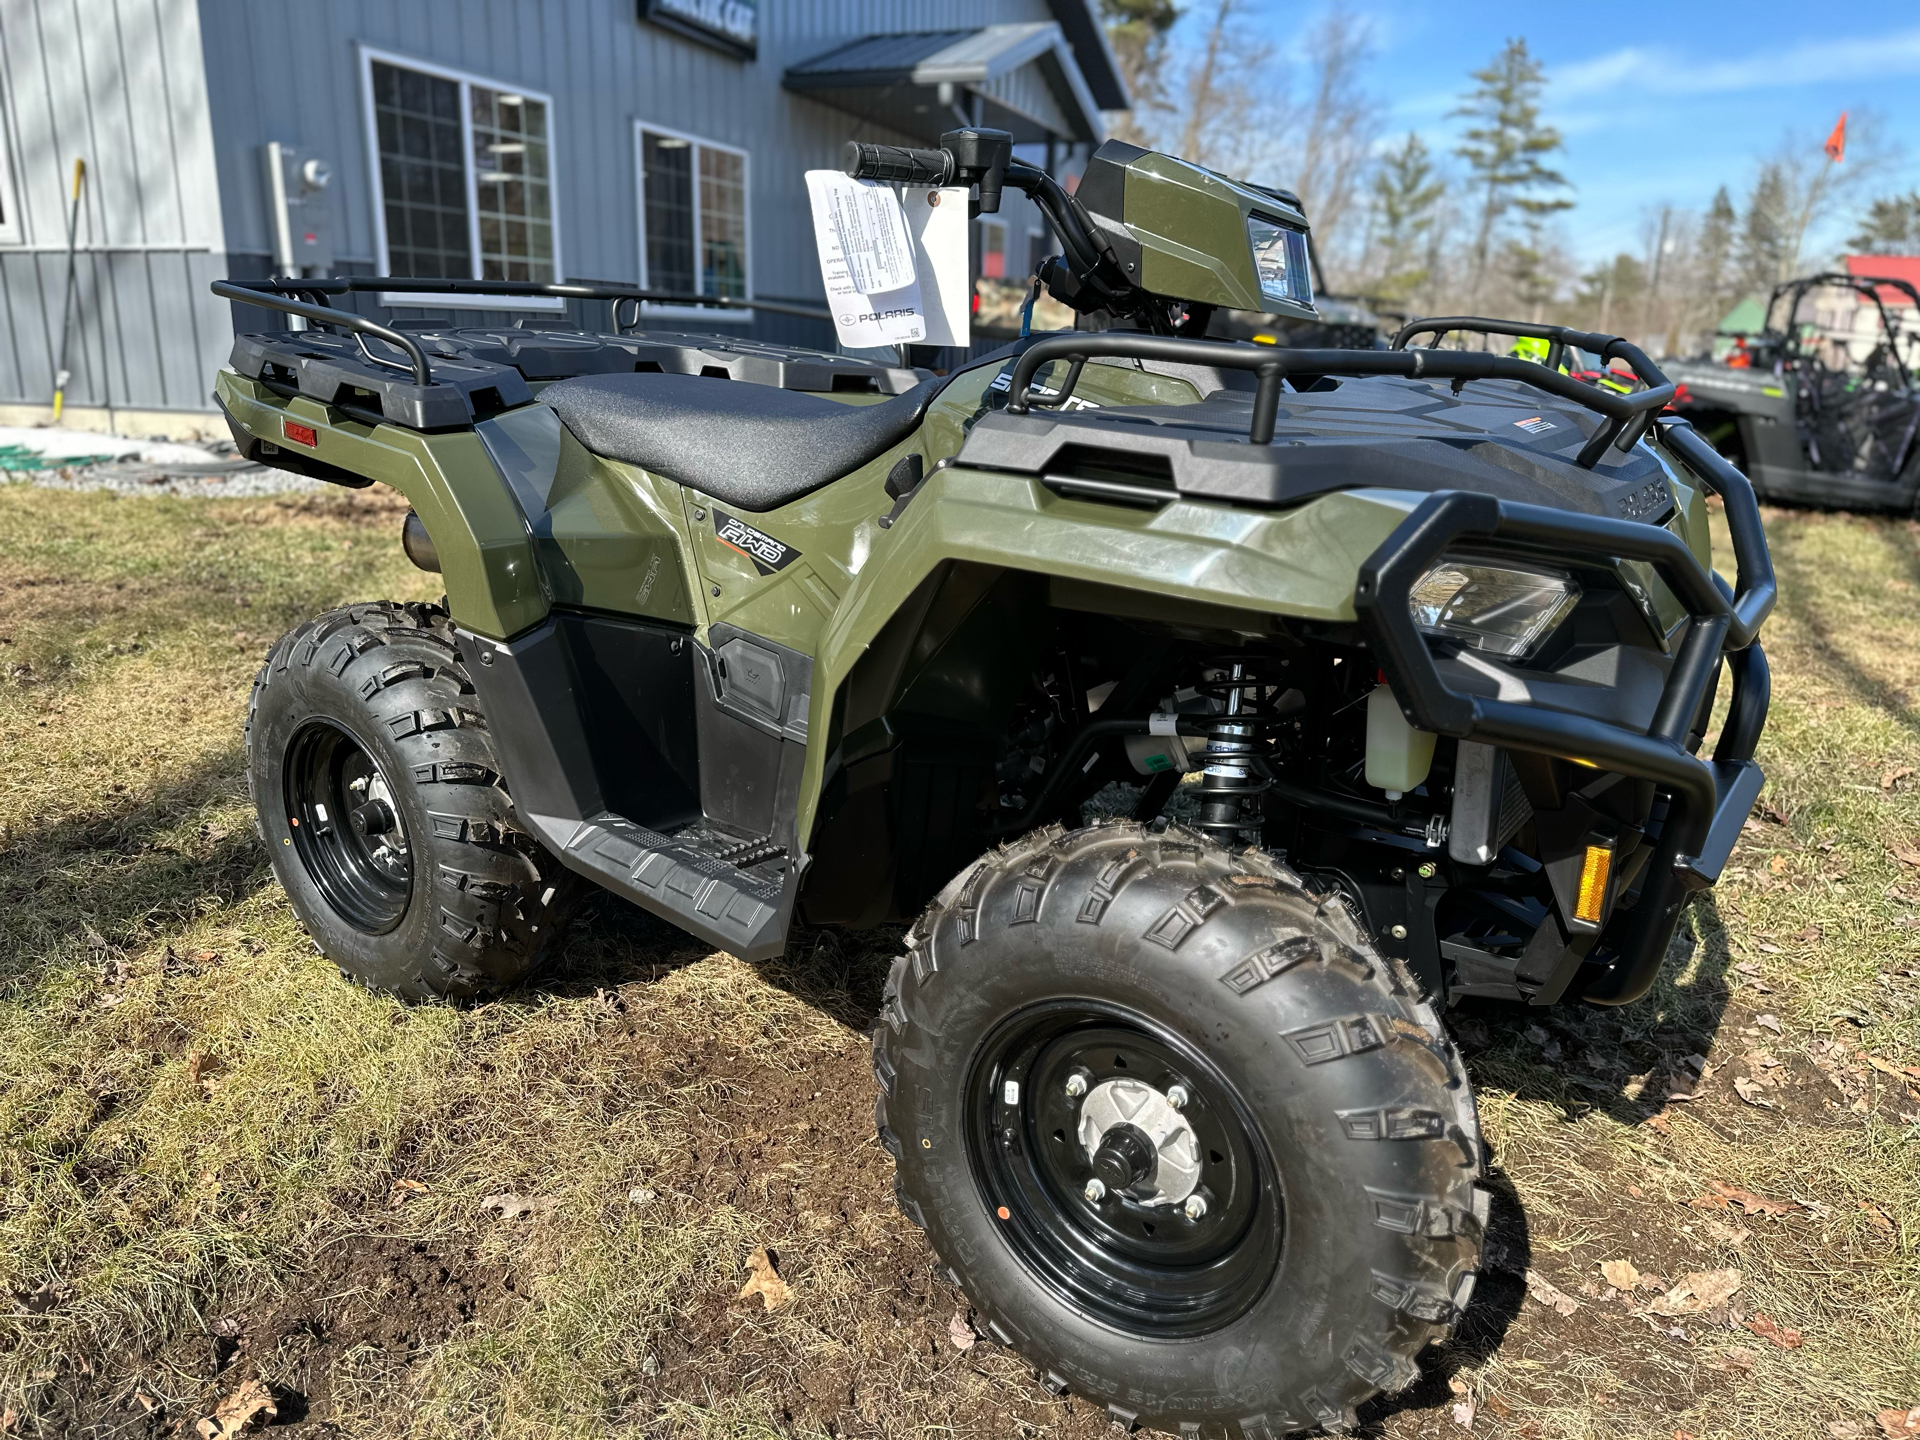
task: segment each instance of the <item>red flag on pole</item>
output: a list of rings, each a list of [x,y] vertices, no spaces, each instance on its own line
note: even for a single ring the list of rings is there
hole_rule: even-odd
[[[1825,153],[1832,162],[1839,163],[1843,161],[1845,144],[1846,112],[1842,113],[1823,146]]]

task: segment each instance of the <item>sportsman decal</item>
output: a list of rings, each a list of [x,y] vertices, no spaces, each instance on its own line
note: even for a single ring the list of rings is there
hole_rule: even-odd
[[[750,559],[762,577],[783,569],[801,553],[737,518],[727,514],[716,507],[713,512],[717,540]]]

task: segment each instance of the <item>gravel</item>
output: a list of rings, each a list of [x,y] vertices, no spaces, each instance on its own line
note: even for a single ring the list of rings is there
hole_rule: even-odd
[[[212,499],[248,498],[287,493],[309,493],[325,488],[326,483],[237,459],[227,463],[212,462],[187,465],[156,465],[141,461],[114,461],[86,466],[14,472],[6,477],[7,481],[45,488],[79,491],[109,491],[126,495],[165,495]]]
[[[326,484],[241,459],[228,439],[202,444],[124,437],[53,427],[0,427],[0,449],[15,452],[0,481],[62,490],[105,491],[130,495],[166,495],[213,499],[246,498],[286,493],[312,493]],[[21,450],[45,460],[45,469],[17,469]]]

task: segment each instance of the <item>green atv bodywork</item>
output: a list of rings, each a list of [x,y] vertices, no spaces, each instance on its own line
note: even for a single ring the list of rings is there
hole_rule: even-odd
[[[1264,1440],[1313,1424],[1349,1429],[1369,1395],[1404,1388],[1468,1305],[1488,1206],[1473,1095],[1438,1008],[1468,998],[1629,1004],[1653,984],[1689,892],[1714,884],[1756,796],[1769,678],[1756,636],[1774,593],[1753,491],[1684,421],[1657,419],[1676,389],[1625,340],[1472,318],[1419,322],[1385,351],[1224,344],[1200,338],[1239,311],[1312,322],[1305,221],[1290,197],[1110,141],[1070,197],[993,131],[962,130],[931,152],[851,145],[852,175],[1033,195],[1063,243],[1039,276],[1087,328],[1023,339],[942,376],[782,346],[653,333],[390,329],[324,303],[328,295],[422,281],[221,282],[217,292],[305,317],[320,329],[240,338],[215,390],[245,456],[351,486],[384,481],[409,498],[406,553],[446,580],[445,606],[360,604],[316,618],[277,642],[254,685],[247,753],[260,830],[296,912],[343,970],[408,996],[477,996],[524,978],[551,954],[589,880],[750,961],[779,953],[795,926],[913,922],[885,985],[874,1040],[877,1139],[895,1157],[897,1196],[994,1334],[1123,1425]],[[1436,346],[1452,330],[1545,344],[1538,361]],[[1724,498],[1738,578],[1712,575],[1707,494]],[[1586,385],[1563,364],[1575,350],[1632,366],[1632,383]],[[616,302],[677,298],[575,284],[500,288]],[[1723,674],[1732,691],[1713,751],[1702,753]]]

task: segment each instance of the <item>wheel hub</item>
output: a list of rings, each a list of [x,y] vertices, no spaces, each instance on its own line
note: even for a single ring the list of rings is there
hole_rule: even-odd
[[[1285,1226],[1281,1192],[1266,1146],[1235,1088],[1211,1060],[1140,1013],[1089,999],[1041,1002],[1007,1018],[982,1044],[969,1077],[971,1163],[1008,1245],[1036,1275],[1070,1303],[1130,1333],[1164,1336],[1208,1334],[1246,1310],[1264,1289],[1277,1267]]]
[[[383,934],[397,926],[412,900],[413,870],[406,826],[391,786],[371,752],[349,730],[334,722],[316,719],[298,730],[289,745],[284,770],[291,848],[327,904],[347,923],[368,934]]]
[[[1143,1204],[1154,1206],[1180,1205],[1200,1184],[1202,1168],[1194,1131],[1166,1093],[1135,1079],[1112,1079],[1097,1085],[1084,1097],[1077,1133],[1094,1171],[1110,1191],[1123,1192]]]

